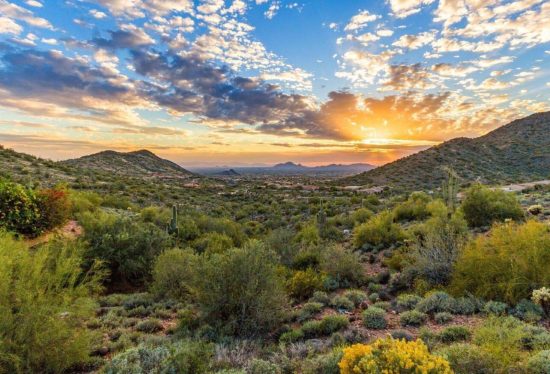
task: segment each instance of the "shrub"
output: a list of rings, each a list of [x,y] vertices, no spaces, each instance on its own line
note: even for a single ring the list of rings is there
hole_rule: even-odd
[[[149,279],[154,259],[159,254],[172,245],[168,234],[153,224],[143,222],[126,217],[98,212],[94,214],[86,212],[80,216],[79,221],[84,229],[83,239],[89,245],[84,257],[89,261],[102,260],[111,272],[110,279],[111,284],[120,284],[126,282],[138,285]]]
[[[438,324],[444,324],[449,322],[453,320],[453,316],[451,313],[445,312],[440,312],[435,314],[434,319]]]
[[[304,304],[300,311],[300,313],[299,320],[303,321],[311,318],[322,310],[324,305],[322,303],[314,302],[309,302]]]
[[[383,309],[375,307],[370,307],[362,313],[363,322],[366,327],[372,329],[382,329],[386,328],[387,324],[385,317],[386,312]]]
[[[535,215],[535,216],[540,214],[543,213],[544,209],[542,205],[538,204],[537,204],[529,207],[527,210],[531,215]]]
[[[203,374],[210,373],[209,369],[211,360],[213,355],[213,347],[209,344],[204,343],[199,341],[195,342],[185,340],[171,345],[163,345],[156,347],[151,347],[143,345],[128,350],[115,356],[107,365],[104,370],[106,374],[121,374],[125,373],[140,374],[158,374],[175,372],[185,374]]]
[[[369,345],[357,344],[344,349],[344,353],[339,365],[342,374],[366,374],[388,372],[414,372],[432,374],[451,374],[452,372],[448,362],[441,357],[430,354],[427,347],[420,340],[409,342],[389,338],[387,339],[380,339]]]
[[[433,314],[440,312],[454,312],[456,304],[456,300],[446,293],[439,291],[431,294],[427,296],[416,304],[416,310],[424,313]]]
[[[426,321],[428,316],[424,313],[420,312],[416,310],[410,310],[412,311],[407,311],[400,314],[400,322],[402,326],[413,326],[417,327],[423,325]]]
[[[411,310],[415,308],[418,303],[422,300],[422,297],[412,294],[403,294],[398,296],[396,300],[398,308],[403,311],[406,310]]]
[[[322,291],[315,291],[313,294],[312,298],[311,296],[311,301],[317,302],[322,304],[325,305],[329,305],[330,301],[330,299],[326,292]]]
[[[324,317],[321,321],[321,330],[325,335],[329,335],[345,328],[349,325],[349,320],[346,316],[338,315],[331,315]]]
[[[380,296],[379,294],[375,292],[376,293],[371,293],[368,297],[371,302],[378,302],[376,301],[380,300]]]
[[[0,228],[25,235],[33,236],[39,234],[42,230],[40,223],[41,216],[38,203],[38,199],[34,191],[19,184],[8,182],[0,179]]]
[[[451,276],[453,267],[460,252],[466,243],[468,236],[468,229],[467,224],[459,211],[451,215],[449,214],[444,206],[440,209],[433,209],[441,212],[432,214],[434,215],[422,226],[422,234],[416,238],[413,248],[412,257],[414,261],[410,267],[415,271],[432,286],[439,285],[445,285],[449,283]],[[441,201],[435,201],[434,205],[438,204],[443,205]]]
[[[393,216],[391,212],[387,211],[379,214],[371,219],[367,222],[358,226],[354,230],[354,244],[356,248],[367,250],[375,248],[384,248],[389,247],[401,241],[405,238],[405,234],[399,225],[393,222]]]
[[[494,222],[502,222],[507,219],[520,220],[524,219],[524,213],[515,195],[501,190],[492,190],[479,184],[476,184],[466,191],[464,200],[461,205],[461,209],[470,227],[478,227],[489,226]]]
[[[49,230],[62,225],[69,219],[71,211],[71,207],[69,198],[69,194],[67,190],[63,188],[54,188],[50,189],[45,189],[37,192],[38,206],[40,213],[40,226],[45,230]]]
[[[496,365],[499,365],[495,369],[511,368],[518,363],[522,362],[525,355],[523,350],[527,339],[529,339],[530,334],[526,324],[513,317],[489,317],[483,324],[474,331],[473,336],[473,342],[486,352],[493,358]]]
[[[521,299],[530,297],[533,290],[541,287],[550,283],[550,274],[547,270],[547,265],[550,261],[550,227],[542,223],[531,221],[521,225],[515,224],[506,224],[494,226],[488,236],[480,236],[466,247],[457,261],[453,275],[451,289],[456,293],[470,292],[481,298],[512,303],[516,303]]]
[[[372,303],[372,307],[374,307],[382,309],[386,311],[390,310],[391,306],[391,303],[387,301],[379,301],[373,304]]]
[[[467,315],[471,315],[479,312],[483,309],[484,303],[480,300],[474,297],[460,297],[455,300],[453,308],[453,312],[456,314]]]
[[[311,358],[304,361],[301,369],[303,374],[339,374],[340,372],[338,364],[342,357],[342,350],[337,349],[325,354],[316,356]]]
[[[344,310],[351,311],[354,309],[355,305],[349,298],[345,296],[340,295],[335,297],[334,298],[331,303],[332,306],[338,309],[342,309]]]
[[[91,297],[99,288],[99,283],[103,274],[95,263],[88,273],[82,273],[82,248],[74,242],[61,242],[55,241],[32,251],[25,245],[4,232],[0,232],[0,367],[8,372],[18,373],[29,372],[61,372],[75,364],[87,361],[92,341],[92,334],[84,327],[84,321],[93,318],[96,306]]]
[[[360,290],[349,290],[344,293],[345,298],[346,297],[352,301],[356,308],[357,307],[363,302],[363,301],[367,299],[367,297],[366,293]]]
[[[280,336],[279,341],[282,343],[291,343],[299,341],[303,339],[304,339],[305,335],[302,329],[295,329],[284,333]]]
[[[216,253],[222,253],[234,246],[233,240],[225,234],[216,232],[209,232],[204,234],[193,242],[193,247],[200,253],[205,253],[209,255]]]
[[[274,364],[264,360],[258,359],[252,359],[249,365],[249,368],[247,372],[250,374],[279,374],[280,372],[277,366],[277,365]]]
[[[160,254],[156,259],[153,268],[153,281],[151,287],[151,291],[160,297],[169,298],[173,298],[179,300],[189,300],[191,295],[194,278],[199,259],[197,255],[190,249],[183,250],[179,249],[169,249]]]
[[[443,330],[438,334],[438,338],[441,342],[446,343],[450,343],[467,340],[471,337],[471,333],[466,327],[460,326],[449,326]]]
[[[136,326],[136,330],[141,332],[148,333],[154,333],[162,330],[164,328],[163,327],[160,321],[156,319],[151,319],[139,322]]]
[[[320,265],[321,270],[325,272],[330,277],[338,282],[340,287],[360,286],[365,281],[364,269],[361,263],[359,255],[342,247],[342,246],[333,245],[324,250],[321,254]]]
[[[313,269],[309,268],[305,270],[296,271],[293,275],[287,282],[287,289],[290,295],[295,298],[301,300],[305,299],[311,296],[317,290],[322,289],[324,281],[324,276],[320,274]]]
[[[366,222],[375,215],[374,214],[371,210],[370,210],[366,208],[359,208],[351,213],[351,220],[356,224],[361,224]]]
[[[411,341],[415,340],[413,336],[406,331],[404,330],[395,330],[391,332],[391,337],[394,339],[398,340]]]
[[[543,318],[544,312],[541,306],[534,303],[529,300],[522,299],[512,310],[511,314],[516,317],[522,320],[529,322],[537,322]]]
[[[441,349],[437,353],[449,361],[451,367],[455,374],[490,374],[495,373],[493,369],[494,365],[493,358],[485,352],[479,349],[479,347],[472,344],[464,343],[457,343]]]
[[[546,374],[550,373],[550,350],[544,350],[546,351],[541,351],[537,353],[530,357],[527,363],[527,367],[530,373],[535,374]]]
[[[196,280],[194,285],[196,302],[205,319],[213,323],[218,330],[230,335],[251,336],[266,332],[277,326],[285,316],[288,304],[281,279],[276,268],[276,260],[272,252],[268,251],[263,244],[257,241],[251,241],[242,248],[232,249],[222,254],[215,254],[209,257],[202,257],[198,267]]]
[[[420,220],[424,219],[429,216],[430,212],[427,208],[427,205],[431,200],[430,196],[423,192],[413,192],[406,201],[396,206],[393,211],[396,220],[401,221],[405,221]]]
[[[490,301],[485,304],[485,305],[483,309],[483,312],[489,315],[492,315],[501,316],[506,314],[508,307],[509,306],[505,303],[500,302],[496,301]]]

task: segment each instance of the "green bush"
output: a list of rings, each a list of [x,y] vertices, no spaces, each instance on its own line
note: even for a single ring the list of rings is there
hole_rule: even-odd
[[[101,260],[110,270],[110,284],[122,284],[126,282],[139,285],[150,279],[152,266],[156,256],[171,246],[171,240],[168,234],[153,224],[143,222],[126,217],[98,212],[94,213],[85,213],[81,215],[79,221],[84,229],[83,239],[88,245],[88,250],[84,253],[87,261]]]
[[[318,355],[314,357],[304,360],[301,366],[301,372],[304,374],[339,374],[340,370],[338,364],[342,357],[342,350],[336,349],[326,354]]]
[[[191,296],[194,278],[199,259],[197,255],[190,249],[183,250],[179,249],[169,249],[160,254],[156,259],[153,268],[153,281],[151,287],[151,291],[160,297],[177,299],[178,300],[189,300]]]
[[[340,287],[345,287],[358,286],[362,285],[365,279],[365,274],[363,266],[361,263],[359,254],[346,249],[341,246],[333,245],[324,250],[321,254],[320,265],[321,270],[333,279],[338,282]]]
[[[435,314],[434,319],[438,324],[444,324],[449,322],[453,320],[453,316],[451,313],[445,312],[440,312]]]
[[[279,368],[274,364],[268,361],[263,360],[256,358],[250,361],[248,372],[250,374],[280,374]]]
[[[301,329],[304,335],[304,337],[308,339],[331,335],[333,333],[345,328],[349,325],[349,321],[347,317],[339,315],[329,315],[320,320],[306,322]]]
[[[455,342],[468,340],[471,336],[471,332],[465,327],[461,326],[449,326],[438,333],[438,338],[441,342],[446,343],[451,343]]]
[[[263,244],[257,241],[248,242],[243,248],[232,249],[222,254],[215,254],[211,256],[203,256],[197,268],[197,277],[194,285],[196,302],[204,318],[211,323],[220,332],[232,335],[251,336],[265,333],[278,326],[285,316],[288,304],[281,279],[276,268],[276,259],[273,253],[267,250]]]
[[[163,327],[160,321],[156,319],[149,319],[140,322],[135,326],[136,330],[141,332],[148,333],[154,333],[162,330],[164,328]]]
[[[417,303],[415,309],[423,313],[434,314],[440,312],[447,312],[454,313],[456,305],[456,300],[445,292],[439,291],[431,294],[427,296],[423,299]]]
[[[405,239],[405,234],[399,225],[393,222],[393,214],[388,211],[379,214],[371,219],[367,222],[358,226],[354,230],[354,247],[365,250],[370,250],[374,248],[384,248],[392,246]]]
[[[317,302],[322,304],[325,305],[329,305],[330,301],[330,297],[328,296],[326,292],[322,291],[315,291],[313,294],[312,298],[311,296],[311,301]]]
[[[546,374],[550,373],[550,350],[544,350],[546,351],[541,351],[537,353],[530,357],[527,363],[527,367],[529,371],[529,373],[534,374]]]
[[[113,357],[110,363],[108,363],[104,370],[106,374],[153,374],[170,373],[193,374],[205,374],[210,373],[210,366],[213,355],[213,349],[212,345],[198,341],[191,341],[186,340],[169,345],[163,345],[155,347],[151,347],[143,345],[128,350]]]
[[[303,339],[304,339],[305,335],[302,329],[295,329],[284,333],[280,336],[279,341],[282,343],[291,343],[299,341]]]
[[[430,196],[423,192],[414,192],[409,196],[408,200],[396,206],[393,211],[396,220],[401,221],[405,221],[420,220],[424,219],[428,217],[430,213],[428,209],[427,210],[427,205],[431,200]]]
[[[300,311],[299,320],[302,321],[306,320],[311,318],[322,310],[324,306],[322,303],[314,302],[308,302],[303,305]]]
[[[323,288],[324,276],[320,274],[313,269],[309,268],[305,270],[296,271],[292,276],[287,282],[287,289],[290,295],[298,300],[302,300],[312,296],[314,292]]]
[[[382,329],[386,328],[387,324],[385,317],[386,312],[383,309],[371,306],[362,313],[363,322],[366,327],[370,329]]]
[[[451,286],[451,290],[457,294],[471,293],[480,298],[515,304],[520,300],[529,298],[533,290],[541,287],[550,283],[550,273],[547,265],[550,261],[550,227],[545,224],[532,221],[522,224],[504,224],[495,226],[487,236],[480,236],[466,247],[459,257],[456,263]]]
[[[391,303],[387,301],[379,301],[377,302],[372,304],[372,307],[374,307],[382,309],[386,311],[389,311],[391,308]]]
[[[334,297],[331,303],[332,306],[337,309],[343,309],[341,310],[351,311],[354,309],[355,305],[353,301],[351,301],[348,297],[341,295],[337,295],[339,296]]]
[[[412,310],[410,311],[406,311],[400,314],[400,322],[402,326],[413,326],[417,327],[423,325],[426,321],[428,316],[426,314],[416,310]]]
[[[61,242],[55,241],[32,251],[20,241],[16,241],[8,234],[0,231],[0,372],[7,373],[52,372],[61,372],[76,364],[87,361],[92,342],[92,335],[84,326],[84,321],[93,318],[96,306],[91,297],[93,293],[99,291],[99,283],[104,275],[95,263],[88,273],[82,273],[82,249],[74,242]]]
[[[501,316],[506,314],[506,313],[508,309],[508,305],[505,303],[500,302],[496,301],[490,301],[485,304],[485,305],[483,309],[483,312],[489,315]]]
[[[361,224],[366,222],[375,215],[374,214],[371,210],[370,210],[366,208],[359,208],[351,213],[351,219],[354,224]]]
[[[441,348],[437,353],[446,359],[450,363],[451,367],[455,374],[495,374],[494,367],[495,366],[493,357],[485,351],[480,350],[478,346],[466,343],[456,343],[446,347]]]
[[[520,220],[524,219],[524,213],[515,195],[498,189],[492,190],[479,184],[476,184],[466,191],[464,200],[461,205],[461,209],[464,213],[465,218],[471,227],[478,227],[489,226],[495,222],[502,222],[507,219]]]
[[[544,315],[544,311],[541,306],[534,303],[532,301],[523,299],[512,309],[511,314],[516,317],[524,321],[529,322],[536,322],[542,319]]]
[[[43,230],[49,230],[61,226],[69,219],[72,209],[68,191],[64,188],[54,188],[50,189],[46,189],[38,191],[37,196],[38,202],[38,206],[40,213],[40,220],[39,224]]]
[[[199,253],[204,253],[210,255],[216,253],[222,253],[234,246],[233,240],[225,234],[216,232],[209,232],[204,234],[200,237],[194,241],[193,246]]]
[[[413,262],[408,268],[412,269],[432,286],[445,285],[449,283],[454,265],[459,254],[467,242],[468,236],[468,229],[467,224],[460,212],[456,212],[451,215],[441,201],[435,201],[429,205],[432,212],[432,216],[421,228],[421,232],[414,242],[412,256]]]
[[[399,309],[403,311],[410,310],[414,309],[418,303],[422,300],[422,297],[412,294],[403,294],[398,296],[396,300],[397,306]]]
[[[34,191],[19,184],[8,182],[0,179],[0,229],[4,229],[16,233],[32,236],[39,234],[42,230],[42,226],[40,223],[41,216],[37,197]]]
[[[360,290],[358,290],[352,289],[345,292],[343,295],[353,302],[354,306],[357,307],[364,301],[368,298],[367,297],[366,293]]]

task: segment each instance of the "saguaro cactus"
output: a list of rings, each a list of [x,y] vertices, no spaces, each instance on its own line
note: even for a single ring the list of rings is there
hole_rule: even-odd
[[[178,235],[178,233],[177,208],[176,204],[175,206],[174,204],[172,207],[172,216],[168,229],[169,233]]]

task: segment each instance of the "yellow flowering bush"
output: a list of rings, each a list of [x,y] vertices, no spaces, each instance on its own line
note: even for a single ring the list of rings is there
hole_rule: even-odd
[[[425,344],[420,340],[409,342],[402,340],[397,340],[390,338],[385,339],[380,339],[369,345],[361,344],[356,344],[344,349],[344,353],[339,365],[341,374],[451,374],[453,373],[448,362],[444,358],[430,354]]]

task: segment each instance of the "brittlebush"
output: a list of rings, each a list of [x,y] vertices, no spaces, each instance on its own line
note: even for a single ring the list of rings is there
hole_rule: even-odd
[[[397,340],[390,338],[385,339],[380,339],[369,345],[361,344],[356,344],[344,349],[344,354],[339,364],[341,374],[372,374],[376,373],[385,374],[451,374],[453,373],[448,362],[444,358],[430,354],[425,344],[420,340],[409,342],[402,340]]]

